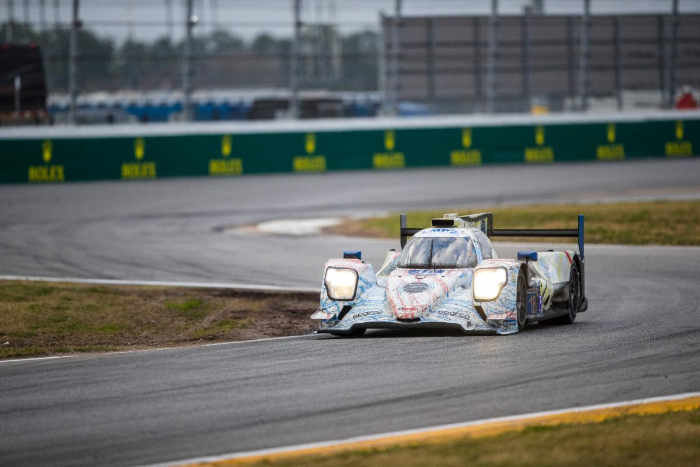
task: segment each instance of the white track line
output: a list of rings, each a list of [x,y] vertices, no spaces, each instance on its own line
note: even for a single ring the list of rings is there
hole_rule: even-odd
[[[207,463],[237,459],[255,456],[263,456],[310,449],[334,447],[340,445],[375,440],[385,438],[418,434],[424,432],[447,430],[500,422],[509,422],[538,417],[590,411],[657,402],[671,401],[700,396],[700,392],[688,393],[666,396],[647,398],[595,405],[517,415],[478,420],[474,421],[442,425],[399,431],[328,441],[295,445],[274,448],[232,453],[213,456],[184,459],[176,461],[154,464],[149,464],[143,467],[166,467],[186,464]]]
[[[0,280],[40,281],[49,282],[59,282],[89,284],[118,285],[154,286],[175,287],[204,288],[238,289],[243,290],[282,292],[297,292],[301,293],[310,292],[319,293],[320,287],[315,288],[309,287],[298,287],[263,285],[232,283],[212,283],[190,282],[154,281],[124,280],[106,279],[61,278],[33,276],[5,275],[0,275]]]
[[[50,360],[61,359],[74,358],[79,355],[63,355],[61,356],[35,357],[23,358],[3,360],[0,360],[0,364],[14,362],[26,362],[31,361]]]
[[[318,293],[320,289],[316,288],[242,284],[222,283],[213,283],[150,281],[119,280],[103,279],[59,278],[31,276],[0,275],[0,280],[10,280],[89,284],[114,285],[158,286],[171,287],[208,288],[236,289],[240,290],[293,292],[304,293],[309,292]],[[198,345],[127,351],[107,352],[99,353],[105,357],[118,354],[146,352],[225,345],[239,344],[305,337],[312,334],[296,336],[288,336],[241,341],[223,342]],[[88,354],[81,355],[68,355],[0,360],[0,364],[4,363],[73,358],[81,356],[87,356]]]
[[[45,360],[65,359],[81,357],[93,357],[98,355],[101,357],[109,357],[114,355],[153,352],[173,350],[190,349],[205,347],[246,344],[270,341],[294,339],[316,335],[313,333],[299,335],[257,339],[251,340],[223,342],[184,346],[149,349],[130,350],[109,352],[104,352],[77,354],[54,356],[40,357],[20,358],[16,359],[0,360],[0,365],[4,363],[19,362],[25,362]]]

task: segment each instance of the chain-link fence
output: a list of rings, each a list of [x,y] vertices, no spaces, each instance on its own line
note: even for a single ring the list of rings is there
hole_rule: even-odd
[[[492,108],[496,111],[519,112],[535,110],[579,110],[583,101],[594,100],[599,108],[658,108],[668,106],[670,97],[681,87],[700,87],[700,15],[679,15],[677,19],[670,15],[599,15],[590,17],[585,34],[581,16],[563,15],[500,16],[494,25],[491,18],[482,16],[446,17],[407,17],[399,22],[398,80],[393,77],[393,67],[388,67],[386,95],[397,95],[398,101],[424,102],[435,112],[459,113],[481,111]],[[382,20],[386,56],[393,55],[396,23],[392,16]],[[489,42],[495,26],[497,38],[493,47]],[[584,46],[587,50],[585,62],[580,59]],[[489,63],[494,65],[493,77],[489,76]],[[489,97],[489,85],[494,93]]]
[[[371,116],[378,114],[411,114],[553,110],[575,110],[608,106],[612,108],[669,107],[682,86],[700,86],[700,15],[679,11],[678,0],[663,1],[666,14],[636,14],[634,2],[625,2],[625,15],[586,15],[591,0],[563,0],[551,1],[515,0],[501,10],[497,1],[437,0],[428,4],[415,0],[138,0],[1,0],[0,37],[8,44],[38,44],[42,54],[49,109],[59,122],[82,115],[82,121],[148,121],[270,118],[282,116],[295,117]],[[16,71],[1,70],[0,94],[14,100]],[[550,4],[584,12],[551,15],[543,8]],[[478,6],[478,16],[464,13]]]

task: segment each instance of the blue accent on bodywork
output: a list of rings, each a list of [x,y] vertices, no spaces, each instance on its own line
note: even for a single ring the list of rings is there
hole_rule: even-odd
[[[527,292],[526,305],[526,313],[528,317],[541,317],[543,314],[542,309],[542,305],[541,296],[536,292]]]
[[[533,261],[537,261],[538,257],[538,256],[537,252],[531,251],[518,251],[517,256],[518,260],[523,260],[528,259]]]
[[[584,215],[579,215],[578,218],[578,243],[581,259],[584,259]]]
[[[361,259],[362,254],[360,250],[347,250],[343,251],[343,258],[346,259],[356,259],[361,260],[362,258]]]

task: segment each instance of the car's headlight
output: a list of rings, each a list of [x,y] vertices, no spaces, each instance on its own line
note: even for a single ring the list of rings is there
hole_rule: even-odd
[[[507,281],[507,272],[505,268],[490,268],[486,269],[477,269],[474,274],[473,283],[474,300],[479,301],[488,301],[496,299],[500,294]]]
[[[333,300],[353,300],[355,297],[358,280],[358,274],[355,270],[347,268],[336,268],[330,267],[326,269],[325,280],[325,284],[327,291],[328,297]]]

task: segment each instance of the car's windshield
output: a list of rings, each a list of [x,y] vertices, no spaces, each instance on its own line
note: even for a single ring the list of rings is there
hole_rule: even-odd
[[[399,260],[398,267],[403,268],[420,269],[472,268],[476,266],[477,260],[472,241],[466,237],[414,237],[405,247]]]

